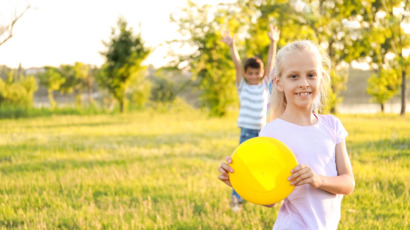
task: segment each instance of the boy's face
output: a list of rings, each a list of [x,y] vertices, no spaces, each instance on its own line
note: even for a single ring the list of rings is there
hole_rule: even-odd
[[[253,85],[259,84],[259,83],[262,77],[263,79],[263,70],[262,70],[258,68],[254,68],[248,67],[245,71],[244,76],[245,74],[245,79],[246,79],[248,84]]]

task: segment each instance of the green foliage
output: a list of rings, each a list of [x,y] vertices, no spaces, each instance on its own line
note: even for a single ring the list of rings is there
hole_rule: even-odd
[[[279,48],[294,40],[309,39],[324,47],[331,59],[333,70],[331,77],[332,102],[329,106],[332,112],[336,112],[337,105],[342,99],[339,95],[346,87],[348,77],[346,64],[366,52],[362,49],[358,49],[356,41],[358,39],[357,32],[349,26],[347,22],[352,21],[362,12],[360,8],[362,5],[360,1],[351,1],[347,3],[340,1],[280,1],[264,0],[258,1],[240,0],[234,3],[218,5],[213,14],[206,5],[199,7],[190,1],[188,8],[182,12],[186,15],[175,21],[179,24],[181,34],[189,36],[188,43],[198,48],[195,54],[187,58],[179,58],[179,64],[188,61],[190,67],[195,76],[206,68],[205,63],[221,63],[222,59],[217,58],[225,56],[226,50],[218,49],[218,41],[212,35],[228,28],[237,35],[237,43],[240,56],[258,56],[265,60],[270,41],[266,35],[269,23],[273,23],[279,27],[281,34],[278,44]],[[216,89],[207,91],[206,87],[219,84],[212,81],[200,83],[205,90],[202,96],[203,101],[208,108],[228,106],[230,103],[219,103],[215,98],[222,98],[225,93],[218,94]],[[212,55],[208,49],[204,48],[206,43],[205,38],[214,44]],[[223,68],[214,64],[212,68],[216,67]],[[226,101],[234,103],[234,99]],[[226,73],[228,68],[221,70]],[[213,58],[207,59],[207,55]]]
[[[229,205],[231,189],[217,179],[217,167],[226,155],[232,153],[238,143],[239,130],[236,126],[235,115],[221,118],[209,118],[206,114],[193,110],[177,112],[171,108],[162,113],[151,110],[126,114],[106,114],[87,116],[55,116],[13,120],[0,120],[0,179],[3,183],[0,187],[0,226],[6,229],[183,229],[271,229],[278,214],[279,204],[270,209],[247,202],[242,213],[233,213]],[[408,229],[409,210],[410,124],[409,116],[380,115],[346,116],[339,117],[348,131],[347,148],[351,160],[356,181],[356,188],[352,194],[343,197],[339,229]]]
[[[175,100],[176,96],[176,86],[169,80],[166,77],[162,76],[152,76],[153,86],[151,90],[151,100],[155,102],[170,103],[171,103]]]
[[[90,71],[90,66],[79,62],[75,62],[74,66],[70,65],[61,65],[60,70],[61,74],[65,81],[61,86],[60,91],[64,93],[75,93],[76,103],[77,107],[81,107],[82,103],[82,93],[89,87],[88,83]]]
[[[237,103],[236,92],[234,85],[235,80],[234,67],[230,57],[229,48],[221,41],[221,37],[219,32],[220,28],[217,22],[222,20],[216,13],[216,19],[212,14],[210,5],[199,6],[189,1],[189,7],[183,10],[181,18],[172,18],[173,21],[179,24],[181,34],[189,34],[189,43],[196,47],[197,51],[190,55],[180,56],[179,62],[176,65],[183,63],[187,63],[193,76],[193,80],[199,79],[199,88],[201,91],[200,99],[203,107],[207,108],[211,116],[220,116],[224,115],[229,107]]]
[[[106,60],[98,79],[101,86],[105,87],[113,96],[119,102],[120,106],[121,112],[125,112],[126,106],[126,96],[127,90],[133,78],[137,78],[136,82],[143,82],[144,76],[140,75],[142,67],[142,61],[144,61],[151,51],[149,48],[145,47],[140,34],[136,35],[133,34],[132,28],[128,28],[127,23],[124,19],[120,18],[117,23],[118,29],[112,28],[112,31],[110,41],[104,43],[108,50],[100,53],[105,56]],[[138,94],[147,93],[144,90]]]
[[[21,73],[10,70],[3,69],[7,77],[6,81],[0,78],[0,106],[12,106],[31,107],[33,104],[33,99],[34,93],[38,87],[34,76],[29,75],[25,76]]]
[[[146,79],[148,78],[133,78],[130,83],[129,89],[127,91],[127,96],[128,100],[126,101],[130,101],[131,104],[132,102],[132,107],[140,108],[144,108],[145,107],[150,95],[151,89],[151,82]],[[140,69],[138,75],[141,76],[145,76],[147,75],[144,67]]]
[[[56,107],[56,103],[54,99],[53,92],[59,90],[66,80],[62,75],[60,70],[59,69],[54,67],[46,66],[45,68],[45,72],[41,73],[40,72],[37,76],[40,80],[40,84],[44,86],[48,89],[48,95],[49,101],[51,108],[55,108]]]
[[[405,33],[402,25],[409,22],[410,18],[410,2],[397,0],[391,1],[380,0],[382,1],[365,0],[360,2],[361,6],[361,10],[360,14],[366,16],[355,18],[361,25],[358,43],[356,46],[360,52],[361,60],[365,59],[375,71],[382,75],[382,69],[390,70],[392,66],[403,73],[402,81],[402,92],[406,92],[406,84],[405,78],[406,72],[409,67],[409,63],[403,55],[403,50],[410,47],[410,34]],[[376,101],[383,105],[386,98],[391,98],[393,92],[397,93],[399,90],[386,89],[381,89],[386,86],[387,82],[374,76],[369,85],[370,90]],[[401,114],[405,114],[406,95],[402,93],[402,103]],[[394,58],[391,60],[386,56],[394,54]],[[385,91],[387,95],[380,95]]]
[[[367,93],[372,96],[372,101],[379,103],[383,106],[388,100],[398,93],[400,85],[400,73],[396,70],[383,70],[378,74],[373,74],[368,80],[369,85],[367,89]]]

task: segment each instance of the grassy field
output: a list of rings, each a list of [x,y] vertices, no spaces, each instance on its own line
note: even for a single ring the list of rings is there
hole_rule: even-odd
[[[229,206],[230,189],[217,180],[217,167],[224,156],[230,154],[238,143],[239,133],[234,114],[224,118],[210,118],[198,111],[170,112],[146,111],[123,115],[57,116],[43,118],[0,120],[0,229],[165,229],[272,229],[279,207],[270,209],[248,203],[240,214],[232,212]],[[399,117],[395,115],[352,116],[344,115],[340,118],[350,134],[347,139],[348,149],[352,162],[357,185],[353,194],[344,198],[342,206],[342,218],[338,229],[409,229],[410,117]]]

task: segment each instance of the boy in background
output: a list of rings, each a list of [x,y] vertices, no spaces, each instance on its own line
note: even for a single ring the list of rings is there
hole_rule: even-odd
[[[223,42],[227,44],[230,48],[231,55],[233,60],[236,72],[236,87],[237,87],[240,104],[240,108],[238,120],[238,126],[240,129],[240,144],[249,139],[258,136],[261,129],[265,126],[266,122],[267,106],[269,98],[269,78],[275,58],[276,50],[276,44],[279,38],[280,32],[276,26],[269,25],[269,31],[268,35],[270,40],[266,70],[264,70],[264,65],[261,59],[257,57],[253,57],[246,60],[243,67],[234,40],[234,36],[230,36],[230,32],[226,31],[223,37]],[[232,189],[232,199],[231,206],[234,211],[238,211],[244,200]]]

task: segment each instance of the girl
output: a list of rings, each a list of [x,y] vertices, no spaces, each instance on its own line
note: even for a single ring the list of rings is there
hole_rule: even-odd
[[[346,150],[345,139],[347,133],[339,119],[331,115],[323,115],[312,113],[313,106],[321,107],[324,103],[330,84],[329,70],[330,64],[327,57],[321,54],[318,48],[309,41],[298,41],[281,48],[276,57],[274,72],[274,85],[271,97],[271,112],[274,120],[264,127],[261,131],[260,136],[272,137],[281,141],[291,148],[299,163],[291,172],[288,182],[297,187],[284,201],[281,207],[273,229],[337,229],[340,218],[341,202],[343,194],[350,194],[355,187],[355,183],[349,158]],[[226,157],[227,163],[222,162],[218,169],[221,174],[218,178],[231,187],[228,172],[234,173],[232,168],[228,164],[232,162],[231,157]],[[321,93],[321,102],[314,99]],[[272,208],[273,204],[267,206]]]

